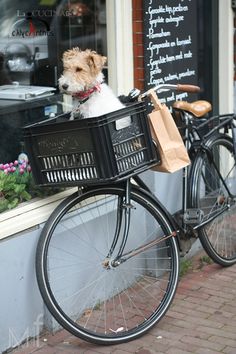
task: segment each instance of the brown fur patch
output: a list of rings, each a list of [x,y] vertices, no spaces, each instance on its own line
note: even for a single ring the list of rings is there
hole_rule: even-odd
[[[77,80],[81,82],[85,83],[86,87],[89,87],[89,85],[96,77],[101,71],[103,67],[106,62],[107,58],[98,54],[94,51],[87,49],[84,51],[82,51],[77,47],[66,51],[63,55],[63,63],[64,69],[63,74],[69,72]]]

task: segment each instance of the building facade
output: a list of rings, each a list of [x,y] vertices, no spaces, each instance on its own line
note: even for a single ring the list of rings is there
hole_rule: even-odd
[[[207,0],[175,0],[169,5],[165,0],[108,0],[73,1],[69,0],[55,1],[22,1],[20,7],[17,1],[8,2],[3,0],[0,5],[1,10],[0,35],[1,85],[17,82],[21,85],[55,87],[57,93],[49,99],[24,102],[6,96],[6,92],[0,91],[0,117],[8,114],[8,121],[0,121],[0,130],[5,131],[5,135],[0,144],[0,161],[5,162],[15,159],[22,148],[23,143],[20,128],[25,124],[41,119],[45,119],[52,113],[58,114],[62,112],[65,99],[58,92],[58,79],[62,72],[62,55],[65,50],[77,46],[83,49],[90,48],[108,57],[108,61],[105,76],[112,88],[119,94],[126,94],[134,86],[142,89],[149,88],[154,84],[166,82],[171,83],[179,82],[198,84],[202,90],[200,97],[212,101],[215,114],[219,111],[232,111],[233,101],[232,94],[234,70],[233,54],[234,46],[233,42],[234,14],[230,0]],[[192,100],[198,97],[186,95],[186,99]]]
[[[65,50],[77,46],[83,49],[90,48],[106,56],[108,60],[104,73],[107,81],[117,95],[126,94],[134,87],[144,90],[158,83],[192,83],[200,86],[202,90],[199,96],[160,96],[171,106],[173,99],[208,99],[213,103],[213,113],[225,113],[234,111],[234,11],[231,0],[80,0],[34,0],[30,1],[2,0],[0,4],[0,63],[2,67],[0,91],[2,85],[18,82],[19,85],[51,87],[56,88],[56,93],[31,100],[23,100],[10,97],[0,98],[0,163],[14,160],[24,148],[21,130],[23,125],[50,117],[70,109],[71,102],[58,91],[58,79],[62,72],[62,55]],[[18,345],[29,337],[36,337],[44,325],[50,328],[56,327],[54,321],[45,309],[37,287],[34,270],[35,247],[43,225],[48,216],[60,200],[71,192],[67,191],[61,194],[14,209],[9,212],[0,214],[1,227],[0,240],[0,279],[2,286],[0,298],[0,352]],[[160,199],[171,212],[177,210],[181,201],[181,188],[175,188],[181,181],[181,172],[173,175],[149,172],[144,173],[144,177]],[[15,91],[17,95],[17,85]]]

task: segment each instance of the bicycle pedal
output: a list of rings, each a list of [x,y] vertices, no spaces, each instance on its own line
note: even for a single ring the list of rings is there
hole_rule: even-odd
[[[203,219],[204,215],[204,212],[200,209],[196,209],[190,208],[192,209],[187,209],[184,214],[183,219],[185,224],[189,224],[194,225],[200,224]]]

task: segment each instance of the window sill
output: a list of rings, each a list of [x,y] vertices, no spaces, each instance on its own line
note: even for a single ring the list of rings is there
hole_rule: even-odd
[[[0,240],[4,239],[8,237],[12,236],[25,230],[36,226],[46,221],[51,213],[60,202],[65,198],[70,195],[77,190],[77,188],[73,188],[62,192],[46,198],[42,199],[34,199],[28,202],[20,204],[18,207],[0,214],[1,232],[0,236]]]

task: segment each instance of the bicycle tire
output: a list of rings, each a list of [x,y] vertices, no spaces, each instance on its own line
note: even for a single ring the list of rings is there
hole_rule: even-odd
[[[231,138],[222,134],[218,134],[206,143],[207,148],[211,152],[210,155],[205,151],[198,154],[192,166],[190,181],[191,189],[190,193],[191,197],[191,207],[198,208],[204,211],[204,216],[203,221],[208,219],[213,216],[212,221],[203,226],[198,229],[198,234],[202,245],[209,257],[215,262],[223,266],[229,266],[236,263],[236,229],[235,225],[236,211],[235,199],[236,191],[236,167],[233,146],[233,142]],[[234,196],[231,197],[220,178],[212,162],[212,157],[224,181],[228,187],[230,192]],[[214,218],[214,214],[219,216]],[[221,210],[223,211],[220,215]]]
[[[38,243],[36,255],[36,272],[39,288],[46,305],[53,316],[61,326],[76,336],[93,343],[107,345],[126,342],[141,336],[157,323],[163,316],[171,304],[177,287],[179,268],[178,246],[174,237],[166,238],[160,243],[112,269],[104,269],[104,259],[110,247],[114,233],[118,199],[124,196],[125,191],[123,187],[114,186],[108,187],[104,186],[90,190],[81,195],[76,193],[66,199],[57,207],[48,220],[43,229]],[[131,193],[132,213],[128,240],[124,251],[137,248],[140,244],[164,235],[170,235],[172,231],[169,221],[165,214],[152,199],[148,198],[146,193],[135,188]],[[96,230],[87,222],[96,221]]]

